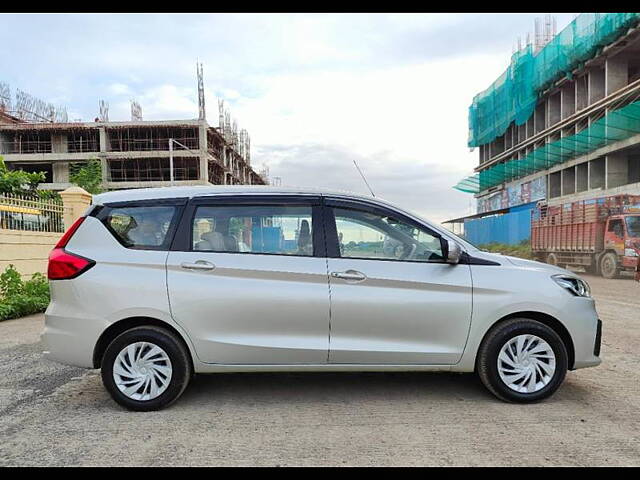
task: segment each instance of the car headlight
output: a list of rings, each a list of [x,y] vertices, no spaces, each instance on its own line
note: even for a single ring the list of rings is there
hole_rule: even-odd
[[[625,256],[633,257],[637,257],[638,255],[638,254],[634,248],[625,248],[624,255]]]
[[[567,290],[572,294],[576,296],[583,297],[590,297],[590,289],[588,284],[584,280],[574,277],[560,274],[558,275],[553,275],[552,278],[557,284]]]

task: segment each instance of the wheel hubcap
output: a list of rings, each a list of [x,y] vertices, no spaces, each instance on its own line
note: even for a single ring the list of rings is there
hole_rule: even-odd
[[[556,364],[555,354],[548,343],[536,335],[524,334],[510,339],[501,349],[497,360],[498,372],[503,382],[511,389],[520,393],[534,393],[545,387],[551,380],[555,372]]]
[[[151,400],[162,394],[170,384],[172,373],[172,367],[170,359],[164,350],[155,344],[147,342],[137,342],[127,346],[119,353],[114,362],[113,375],[116,385],[123,394],[132,399],[142,401]]]

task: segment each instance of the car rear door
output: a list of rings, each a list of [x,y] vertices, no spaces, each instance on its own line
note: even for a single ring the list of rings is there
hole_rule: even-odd
[[[471,322],[472,290],[470,266],[463,264],[453,265],[445,263],[440,234],[393,210],[359,201],[327,198],[324,212],[331,300],[330,347],[329,363],[368,364],[421,364],[448,365],[458,362],[463,352]]]
[[[320,199],[316,196],[252,195],[220,196],[193,199],[187,207],[167,261],[168,290],[173,318],[188,331],[200,360],[208,363],[231,364],[321,364],[327,362],[329,318],[328,285]]]

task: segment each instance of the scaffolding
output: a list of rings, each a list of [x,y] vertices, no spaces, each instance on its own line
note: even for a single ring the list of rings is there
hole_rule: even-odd
[[[140,105],[137,101],[132,99],[130,102],[131,106],[131,120],[134,121],[141,121],[143,120],[142,113],[142,109]]]
[[[556,36],[548,40],[548,33],[538,34],[536,45],[539,49],[530,44],[513,54],[510,66],[488,89],[475,96],[469,110],[469,148],[489,143],[505,133],[510,124],[521,125],[527,122],[534,112],[539,95],[562,77],[571,76],[571,72],[586,61],[596,56],[601,49],[627,33],[628,29],[637,25],[640,20],[640,13],[586,13],[578,16]]]
[[[109,150],[115,152],[142,151],[169,151],[169,139],[171,138],[181,143],[190,149],[195,150],[199,150],[199,144],[198,129],[194,127],[162,127],[155,126],[151,127],[141,127],[107,128]]]
[[[108,181],[115,182],[133,182],[166,181],[170,181],[170,170],[169,157],[163,158],[108,159]],[[200,175],[199,163],[199,158],[195,157],[173,157],[173,172],[175,181],[198,180]]]
[[[51,132],[47,131],[37,131],[17,132],[8,132],[3,140],[0,144],[0,152],[4,154],[22,154],[45,153],[51,153],[52,149]]]
[[[99,136],[97,130],[83,129],[74,129],[67,132],[67,151],[70,153],[99,152]]]
[[[208,179],[209,183],[216,185],[220,185],[225,184],[225,171],[223,167],[219,163],[214,160],[208,160]]]
[[[12,103],[10,87],[7,83],[0,82],[0,111],[7,112],[12,111]]]
[[[478,193],[507,181],[512,181],[555,166],[573,158],[590,153],[602,147],[631,137],[640,133],[640,101],[627,98],[620,102],[617,109],[604,114],[576,134],[564,137],[535,148],[522,159],[514,159],[498,164],[466,178],[457,184],[454,188],[461,191],[471,193]]]

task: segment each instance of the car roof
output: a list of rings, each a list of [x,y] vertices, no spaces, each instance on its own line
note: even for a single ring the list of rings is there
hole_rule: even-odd
[[[175,198],[189,198],[228,194],[272,194],[336,196],[370,200],[379,200],[379,199],[346,191],[332,191],[314,188],[279,187],[260,185],[219,185],[203,186],[182,186],[132,189],[113,191],[100,194],[93,196],[92,203],[96,205],[102,205],[108,203]]]

